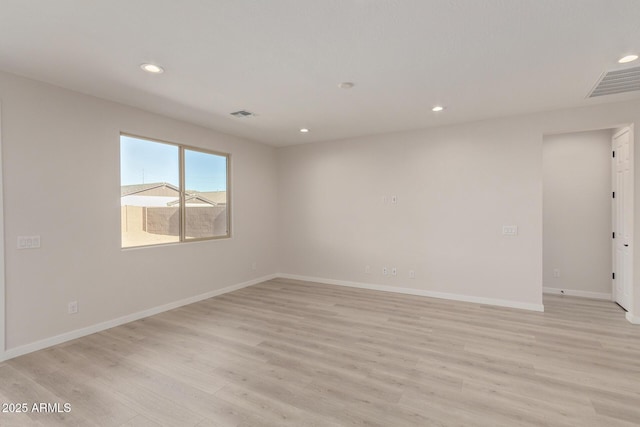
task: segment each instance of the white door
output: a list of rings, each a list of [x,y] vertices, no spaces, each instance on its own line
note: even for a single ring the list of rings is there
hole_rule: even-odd
[[[632,274],[633,210],[633,148],[629,127],[613,135],[612,143],[614,152],[613,162],[614,166],[613,180],[614,199],[613,197],[614,229],[615,234],[614,243],[614,258],[613,262],[614,270],[613,286],[614,292],[614,300],[625,309],[630,309],[632,297]]]

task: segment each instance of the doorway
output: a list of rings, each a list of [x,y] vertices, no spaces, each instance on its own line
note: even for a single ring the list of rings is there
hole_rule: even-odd
[[[631,261],[630,245],[632,233],[632,214],[627,213],[633,207],[632,195],[628,195],[633,184],[632,144],[631,127],[546,135],[543,139],[543,274],[544,292],[607,300],[616,300],[618,282],[631,284]],[[616,173],[612,147],[617,140],[622,157],[617,154],[615,159],[620,160],[620,177]],[[616,250],[619,242],[621,251]],[[621,240],[621,233],[626,233]],[[627,256],[620,260],[621,255]]]

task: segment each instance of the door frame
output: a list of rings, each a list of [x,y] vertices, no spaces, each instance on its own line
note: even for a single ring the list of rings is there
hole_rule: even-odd
[[[635,174],[634,147],[635,143],[634,136],[634,123],[628,125],[622,126],[620,130],[612,134],[611,143],[612,152],[615,151],[614,139],[628,131],[629,139],[629,166],[632,178],[631,180],[632,188],[625,193],[625,197],[631,197],[632,219],[630,223],[631,229],[631,245],[629,249],[631,262],[628,271],[629,277],[625,279],[632,283],[629,290],[630,294],[630,299],[628,305],[625,309],[629,313],[634,313],[634,251],[635,221],[634,202],[635,180]],[[612,197],[611,201],[612,221],[612,230],[616,231],[617,220],[616,201]],[[612,168],[611,172],[612,180],[612,191],[617,191],[616,180],[616,160],[612,157],[611,162]],[[616,248],[616,242],[612,240],[612,269],[614,273],[617,265]],[[616,302],[616,282],[612,277],[612,301]]]
[[[0,362],[6,359],[6,313],[5,264],[4,211],[3,194],[3,166],[2,153],[3,149],[2,142],[2,103],[0,99]]]

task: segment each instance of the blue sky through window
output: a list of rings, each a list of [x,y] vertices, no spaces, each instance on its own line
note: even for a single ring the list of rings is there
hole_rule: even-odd
[[[128,185],[161,182],[166,182],[176,186],[179,186],[179,162],[178,147],[173,145],[150,141],[122,135],[121,140],[121,185]],[[206,191],[226,191],[226,157],[185,149],[185,177],[187,190]]]
[[[204,191],[221,191],[226,190],[226,157],[186,149],[185,152],[185,186],[187,190]]]

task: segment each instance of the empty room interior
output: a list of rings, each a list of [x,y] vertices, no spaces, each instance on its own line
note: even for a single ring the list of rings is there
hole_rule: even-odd
[[[640,147],[640,131],[640,2],[633,0],[422,0],[124,1],[6,0],[0,1],[0,259],[0,427],[47,426],[636,426],[640,425],[640,249],[634,218],[640,218]]]

